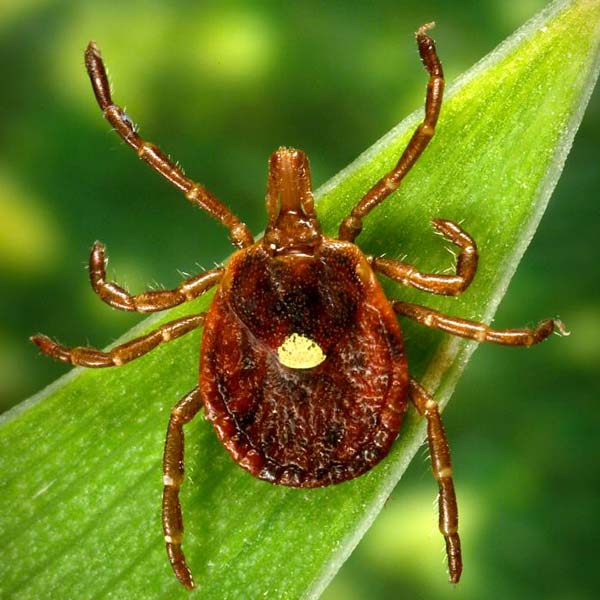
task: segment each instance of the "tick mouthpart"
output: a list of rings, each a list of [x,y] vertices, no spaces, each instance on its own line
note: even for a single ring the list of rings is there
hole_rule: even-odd
[[[274,225],[267,227],[263,241],[268,252],[274,257],[295,255],[311,257],[315,255],[322,240],[319,225],[316,219],[310,219],[295,211],[288,211],[279,215]]]
[[[266,246],[273,254],[302,254],[311,255],[320,243],[321,239],[320,227],[315,213],[311,182],[309,160],[302,151],[296,149],[281,147],[270,156],[269,163],[269,171],[267,197],[268,222],[264,238]]]
[[[308,217],[315,217],[309,161],[304,152],[291,148],[281,147],[272,154],[269,161],[268,199],[276,201],[279,213],[299,211]]]

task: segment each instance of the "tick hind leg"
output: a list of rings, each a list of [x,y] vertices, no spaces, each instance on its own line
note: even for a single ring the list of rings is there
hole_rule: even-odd
[[[201,396],[197,386],[179,401],[172,410],[168,426],[164,450],[163,467],[163,484],[162,521],[167,553],[174,572],[179,581],[189,590],[193,589],[195,585],[181,548],[183,533],[183,521],[179,497],[179,490],[184,478],[184,438],[183,425],[191,421],[201,407]]]
[[[451,242],[462,249],[457,259],[456,274],[452,275],[432,274],[422,273],[412,266],[399,261],[381,258],[371,258],[370,263],[374,270],[402,284],[413,287],[422,291],[445,295],[457,295],[461,293],[470,285],[477,270],[478,258],[476,243],[461,227],[451,221],[436,218],[433,223],[435,229]]]
[[[188,316],[166,323],[150,333],[120,345],[107,352],[88,347],[78,347],[70,348],[55,342],[45,335],[32,336],[30,340],[37,345],[42,352],[58,360],[78,366],[97,368],[119,366],[142,356],[162,343],[173,340],[203,325],[205,313]]]
[[[445,315],[432,309],[415,304],[395,301],[393,307],[396,313],[408,317],[425,326],[458,336],[483,342],[491,342],[503,345],[529,347],[542,341],[554,332],[564,335],[569,334],[564,324],[559,319],[547,319],[541,322],[534,328],[494,329],[482,323]]]
[[[120,107],[113,102],[106,70],[99,50],[94,42],[90,42],[85,53],[85,63],[95,96],[104,116],[123,140],[134,149],[140,158],[185,194],[187,199],[209,213],[213,217],[229,229],[230,239],[237,247],[242,248],[253,244],[253,238],[247,226],[218,199],[201,185],[188,178],[180,167],[175,163],[157,147],[141,138],[131,120]]]
[[[434,41],[426,32],[434,25],[430,23],[420,27],[416,33],[416,38],[421,59],[429,75],[425,106],[425,117],[422,123],[418,126],[395,167],[374,185],[352,210],[350,215],[342,221],[339,231],[339,239],[352,242],[362,230],[362,220],[368,213],[398,188],[402,180],[415,163],[426,147],[433,136],[441,108],[444,85],[442,66],[437,55]]]
[[[456,498],[453,481],[449,446],[437,403],[431,397],[426,390],[411,378],[409,390],[410,398],[420,414],[427,419],[427,431],[429,450],[431,458],[433,475],[438,483],[439,491],[439,528],[445,540],[449,572],[449,579],[451,583],[458,583],[462,570],[462,563],[460,539],[458,533],[458,514]]]

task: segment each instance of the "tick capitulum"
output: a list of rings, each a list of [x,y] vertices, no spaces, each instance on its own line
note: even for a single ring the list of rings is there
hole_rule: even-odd
[[[459,249],[455,275],[426,274],[403,262],[364,255],[354,242],[368,213],[395,191],[432,138],[440,111],[444,84],[442,68],[429,33],[430,23],[416,32],[419,54],[429,75],[424,118],[394,168],[371,187],[342,222],[337,240],[323,235],[315,212],[308,159],[302,151],[281,147],[270,156],[267,199],[267,225],[264,237],[256,243],[246,225],[203,186],[191,180],[157,147],[143,140],[121,108],[113,103],[103,62],[96,44],[90,42],[84,58],[98,104],[107,120],[138,156],[227,228],[237,250],[225,265],[185,280],[175,289],[132,294],[106,279],[104,245],[95,243],[88,263],[92,287],[104,302],[119,309],[144,313],[164,310],[195,298],[215,286],[219,286],[208,312],[173,320],[148,334],[106,352],[86,347],[67,348],[40,334],[31,338],[43,352],[64,362],[87,367],[115,367],[138,358],[158,346],[203,326],[199,384],[173,407],[168,425],[163,462],[163,525],[167,552],[176,576],[189,590],[195,586],[182,551],[183,524],[178,492],[183,481],[184,440],[183,427],[203,407],[220,440],[236,462],[253,475],[271,483],[296,487],[317,487],[348,481],[371,469],[388,454],[397,435],[409,401],[426,420],[433,474],[439,485],[439,528],[445,539],[451,583],[458,582],[462,569],[457,510],[449,448],[437,404],[420,384],[410,377],[397,315],[461,337],[513,346],[531,346],[555,331],[566,333],[560,320],[544,320],[536,328],[494,330],[484,324],[451,317],[419,305],[386,299],[375,273],[434,294],[457,295],[466,290],[476,273],[478,256],[475,241],[454,222],[435,218],[432,226]]]

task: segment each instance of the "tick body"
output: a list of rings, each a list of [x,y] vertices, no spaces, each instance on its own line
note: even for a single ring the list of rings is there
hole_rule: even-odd
[[[395,191],[432,138],[440,111],[444,84],[442,68],[426,24],[415,33],[420,55],[429,76],[423,121],[417,128],[397,164],[364,195],[341,224],[338,239],[323,236],[315,213],[308,159],[302,151],[281,147],[270,156],[267,192],[267,225],[263,239],[255,241],[244,223],[204,187],[185,176],[179,167],[155,146],[142,139],[123,110],[112,101],[104,65],[97,47],[91,42],[84,57],[94,92],[105,118],[141,158],[183,192],[189,201],[206,211],[227,228],[233,244],[238,248],[226,265],[185,280],[175,289],[132,294],[106,278],[104,246],[97,242],[92,249],[89,265],[92,287],[102,300],[116,308],[144,313],[164,310],[192,299],[218,285],[209,311],[174,320],[143,336],[106,352],[87,347],[67,348],[40,334],[31,338],[45,354],[71,364],[92,367],[120,366],[203,325],[199,384],[173,407],[168,425],[163,462],[163,525],[167,554],[178,580],[189,589],[196,587],[182,551],[183,521],[178,492],[184,479],[184,427],[203,407],[221,442],[236,463],[256,477],[274,484],[310,488],[345,482],[370,470],[390,452],[409,401],[426,420],[433,474],[439,486],[439,528],[445,540],[450,582],[458,582],[462,569],[457,509],[448,444],[436,401],[410,376],[397,316],[412,319],[425,326],[467,338],[516,346],[531,346],[555,331],[566,333],[561,322],[547,319],[534,328],[495,330],[484,324],[451,317],[419,305],[387,300],[375,274],[427,292],[456,296],[466,290],[476,273],[478,256],[475,241],[453,221],[434,219],[433,227],[460,250],[453,275],[427,274],[404,262],[365,255],[353,241],[361,232],[364,216]]]
[[[235,254],[228,264],[222,282],[206,318],[202,346],[200,386],[207,417],[213,423],[222,442],[238,463],[260,479],[291,486],[314,487],[345,481],[366,472],[387,454],[396,436],[407,401],[408,375],[398,321],[367,261],[353,244],[322,238],[311,254],[276,254],[263,242]],[[293,337],[291,354],[301,352],[303,344],[313,348],[315,364],[296,368],[286,365],[280,350]],[[300,153],[280,151],[276,159],[304,158]]]

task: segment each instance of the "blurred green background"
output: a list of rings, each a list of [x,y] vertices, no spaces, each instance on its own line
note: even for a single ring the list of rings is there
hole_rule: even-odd
[[[0,0],[0,71],[2,75],[0,142],[0,409],[5,410],[63,374],[68,369],[38,354],[26,338],[41,331],[72,345],[87,343],[103,348],[141,318],[109,309],[91,293],[85,268],[90,245],[96,238],[106,243],[111,260],[108,273],[136,292],[158,284],[173,288],[182,279],[178,271],[195,272],[222,260],[231,250],[224,230],[194,208],[136,158],[110,130],[96,106],[83,65],[82,51],[90,38],[98,41],[109,67],[115,98],[140,126],[141,133],[180,161],[188,173],[229,203],[256,233],[263,229],[266,158],[282,143],[304,149],[311,158],[315,188],[325,182],[404,116],[422,105],[426,78],[417,58],[412,33],[421,22],[437,20],[435,35],[449,83],[545,5],[543,0],[316,2],[75,2],[43,0]],[[411,465],[380,517],[323,596],[328,600],[375,598],[596,598],[598,586],[598,443],[600,339],[599,284],[600,103],[595,92],[551,204],[496,316],[498,326],[519,326],[559,314],[574,334],[529,351],[488,346],[478,349],[445,416],[453,453],[464,543],[465,574],[455,590],[446,581],[442,541],[436,530],[435,489],[424,454]]]

